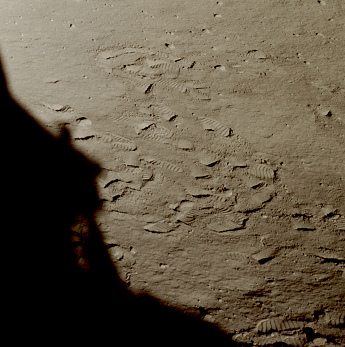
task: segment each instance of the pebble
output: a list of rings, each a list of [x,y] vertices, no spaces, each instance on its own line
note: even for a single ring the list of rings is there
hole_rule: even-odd
[[[325,218],[333,216],[336,212],[336,209],[331,206],[332,205],[328,205],[324,206],[321,210],[322,219],[323,218]]]
[[[135,132],[139,135],[142,131],[147,129],[155,124],[154,122],[148,121],[144,121],[135,125]]]
[[[308,231],[315,230],[315,227],[308,222],[306,221],[295,221],[293,224],[293,228],[296,230]]]
[[[331,117],[332,115],[332,111],[328,108],[320,106],[318,108],[317,106],[316,113],[317,115],[323,117]]]
[[[55,104],[42,104],[46,107],[54,111],[59,112],[65,112],[71,108],[69,105]]]
[[[261,59],[267,59],[267,55],[263,52],[262,51],[259,51],[255,52],[254,56],[255,58],[260,60]]]
[[[86,118],[83,117],[76,120],[76,121],[79,127],[80,126],[86,126],[90,127],[92,125],[92,121]]]
[[[265,249],[257,253],[252,255],[252,258],[258,262],[258,263],[263,264],[273,259],[276,255],[278,251],[278,248],[268,248],[270,249]]]
[[[214,68],[215,70],[224,71],[226,70],[226,67],[222,65],[215,65]]]

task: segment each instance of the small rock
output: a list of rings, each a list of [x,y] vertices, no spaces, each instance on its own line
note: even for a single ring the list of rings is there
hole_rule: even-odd
[[[119,246],[111,240],[106,241],[106,242],[109,248],[108,249],[110,255],[113,262],[117,263],[121,263],[120,264],[121,269],[127,268],[128,269],[135,265],[136,261],[135,256],[136,252],[134,248],[133,247],[129,247],[129,249]]]
[[[76,123],[80,126],[89,126],[89,128],[92,124],[92,121],[84,117],[80,118],[79,117],[76,121]]]
[[[262,51],[259,51],[255,52],[254,56],[255,58],[260,60],[261,59],[267,59],[267,55],[263,52]]]
[[[54,78],[48,78],[44,80],[45,83],[54,84],[55,84],[61,81],[60,79]]]
[[[135,125],[135,131],[138,135],[144,130],[148,129],[150,127],[155,125],[155,123],[151,121],[144,121]]]
[[[170,49],[175,49],[175,45],[173,44],[165,43],[165,46]]]
[[[324,206],[321,210],[321,214],[323,219],[333,216],[335,213],[336,215],[336,209],[334,208],[330,205],[328,205]]]
[[[260,60],[263,59],[261,60],[267,59],[267,55],[263,52],[255,49],[251,50],[250,49],[247,53],[247,54],[256,59]]]
[[[268,248],[270,249],[265,249],[253,255],[252,256],[253,259],[257,261],[261,264],[263,264],[273,259],[276,255],[278,251],[278,248]]]
[[[71,108],[69,105],[55,104],[42,104],[46,107],[54,111],[59,112],[65,112]]]
[[[109,251],[111,258],[115,261],[119,261],[123,259],[124,257],[124,249],[118,246],[114,246],[109,249]]]
[[[206,314],[203,318],[204,320],[208,322],[213,323],[215,322],[215,318],[211,315],[210,314]]]
[[[332,115],[332,111],[328,108],[320,106],[316,109],[316,113],[318,116],[325,117],[331,117]]]
[[[224,71],[226,70],[226,67],[222,65],[215,65],[214,68],[215,70]]]
[[[308,222],[306,221],[295,221],[293,224],[293,228],[296,230],[308,231],[315,230],[315,227]]]

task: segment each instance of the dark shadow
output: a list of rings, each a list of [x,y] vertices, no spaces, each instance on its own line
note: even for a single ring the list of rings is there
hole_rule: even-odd
[[[95,180],[101,168],[71,146],[66,132],[59,137],[55,137],[38,124],[14,99],[9,92],[1,65],[0,92],[2,123],[2,217],[1,247],[2,263],[1,277],[2,297],[2,338],[10,338],[10,346],[25,341],[25,345],[49,345],[61,343],[65,346],[74,344],[78,346],[95,342],[96,346],[125,344],[131,346],[234,346],[231,337],[217,327],[178,308],[173,308],[148,295],[134,296],[119,278],[94,220],[94,215],[99,207]]]

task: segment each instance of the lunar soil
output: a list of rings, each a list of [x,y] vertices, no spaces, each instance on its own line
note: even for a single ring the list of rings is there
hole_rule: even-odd
[[[68,128],[77,148],[101,166],[103,170],[97,182],[102,207],[97,216],[97,222],[121,278],[133,293],[145,292],[173,306],[183,307],[232,334],[237,342],[250,346],[345,346],[345,59],[345,2],[341,0],[225,0],[221,1],[207,0],[59,0],[1,0],[0,25],[1,53],[12,93],[39,122],[55,135],[62,123]]]

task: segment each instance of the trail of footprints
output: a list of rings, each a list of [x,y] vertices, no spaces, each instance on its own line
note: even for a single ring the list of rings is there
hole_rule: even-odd
[[[206,114],[211,109],[191,91],[207,87],[203,81],[196,81],[191,72],[194,65],[188,57],[173,57],[138,47],[124,47],[116,49],[99,52],[96,60],[99,66],[128,81],[129,85],[136,85],[135,90],[129,89],[130,99],[145,107],[135,115],[117,115],[113,118],[116,123],[117,133],[109,132],[93,132],[92,127],[80,124],[74,128],[74,137],[78,140],[90,140],[97,144],[105,144],[110,146],[118,160],[122,161],[118,179],[100,189],[110,191],[101,194],[112,205],[111,209],[126,212],[126,205],[137,206],[136,213],[144,204],[146,211],[160,211],[161,218],[143,229],[150,232],[161,233],[173,232],[180,224],[186,224],[196,227],[205,226],[210,232],[223,233],[233,233],[245,228],[249,219],[273,200],[280,188],[278,167],[249,152],[247,143],[237,135],[229,125]],[[235,177],[239,187],[228,187],[228,182]],[[191,202],[190,206],[186,209],[184,202]],[[135,189],[135,199],[129,194]],[[186,189],[188,187],[196,187],[193,191]],[[137,170],[134,175],[130,170]],[[339,220],[340,228],[344,228]]]
[[[203,111],[203,102],[210,99],[204,91],[207,86],[203,81],[194,82],[191,72],[196,62],[188,57],[174,57],[139,47],[124,47],[100,52],[96,59],[99,66],[128,81],[130,87],[135,84],[132,99],[145,97],[149,106],[143,115],[136,117],[117,117],[119,132],[123,124],[131,124],[134,131],[126,137],[107,133],[95,136],[97,140],[110,143],[115,150],[130,152],[138,151],[143,155],[136,157],[135,164],[139,168],[148,167],[154,172],[147,185],[143,184],[140,193],[147,198],[146,203],[152,204],[153,208],[159,206],[167,217],[143,228],[149,232],[162,233],[171,232],[181,224],[196,226],[204,222],[211,232],[225,233],[244,229],[250,214],[264,207],[274,196],[274,186],[276,175],[276,169],[267,164],[257,163],[256,161],[248,162],[247,158],[241,158],[234,164],[228,163],[227,148],[237,148],[239,157],[245,152],[230,126],[203,113],[199,115],[187,111],[191,108]],[[237,194],[226,188],[221,194],[215,189],[204,189],[208,182],[223,177],[223,182],[218,182],[218,188],[225,185],[230,173],[235,172],[243,182],[249,179],[260,180],[261,184],[251,186],[237,198]],[[175,192],[182,192],[180,202],[164,207],[159,203],[162,190],[173,199]],[[113,202],[115,210],[117,203],[123,205],[126,198],[126,193]],[[183,104],[185,112],[178,112],[172,105]],[[183,207],[182,201],[190,201],[193,206],[187,209]],[[196,186],[194,193],[186,192],[185,187]],[[155,150],[153,155],[145,153],[153,148]],[[200,148],[201,144],[209,144],[208,148]],[[134,158],[124,159],[126,165]],[[158,174],[164,181],[157,182]],[[147,194],[153,191],[160,186],[155,194]],[[214,219],[207,217],[211,214],[215,215]]]
[[[95,140],[111,144],[115,156],[117,151],[124,152],[122,156],[125,167],[149,168],[153,173],[147,181],[143,180],[139,190],[133,183],[128,189],[137,189],[137,195],[143,197],[147,209],[154,211],[161,210],[161,220],[144,229],[150,232],[162,233],[171,232],[183,223],[195,227],[206,226],[210,232],[225,233],[233,233],[246,228],[248,219],[275,199],[280,187],[278,166],[253,154],[245,140],[239,137],[228,124],[210,115],[213,109],[207,103],[217,104],[217,96],[210,98],[212,92],[205,81],[199,80],[194,71],[195,60],[190,57],[178,57],[139,47],[122,47],[99,52],[96,58],[98,65],[127,83],[130,99],[146,107],[135,115],[116,115],[117,134],[107,133],[95,135]],[[112,202],[114,210],[117,205],[125,206],[129,191],[125,192]],[[185,187],[197,186],[202,194],[186,194]],[[174,196],[179,195],[180,202],[162,204],[162,191],[167,199],[174,200]],[[235,177],[240,187],[227,187],[228,182]],[[186,209],[180,206],[181,201],[191,202],[193,207]],[[130,152],[138,152],[137,157],[130,156]],[[339,229],[344,227],[339,220]],[[168,223],[169,227],[163,228],[164,223]],[[133,204],[129,197],[127,204]],[[85,134],[89,133],[84,129]]]
[[[289,319],[282,317],[272,317],[265,319],[259,321],[254,328],[238,334],[234,338],[239,342],[250,341],[252,345],[263,346],[274,346],[278,345],[299,347],[310,346],[326,346],[326,344],[318,344],[316,338],[314,341],[310,341],[313,331],[318,332],[319,336],[322,334],[324,338],[320,339],[326,341],[328,336],[340,331],[345,325],[345,312],[333,311],[325,314],[314,321],[306,320],[299,320]],[[329,346],[338,346],[338,344],[329,344]]]
[[[193,88],[191,83],[186,83],[188,75],[184,71],[193,68],[193,62],[186,59],[172,59],[164,55],[156,54],[142,48],[125,48],[110,50],[100,52],[96,59],[99,66],[118,75],[125,76],[147,100],[145,113],[134,115],[116,115],[113,119],[118,129],[117,133],[109,131],[95,131],[88,120],[68,115],[70,120],[68,126],[75,141],[92,143],[94,147],[105,145],[110,147],[115,158],[121,162],[117,170],[105,169],[98,182],[100,196],[104,203],[104,209],[135,216],[144,215],[152,216],[152,220],[143,224],[143,230],[159,235],[173,232],[184,224],[194,227],[206,227],[207,232],[220,234],[236,233],[245,228],[252,215],[263,208],[273,200],[279,187],[279,172],[277,167],[248,153],[244,139],[236,136],[229,125],[204,113],[204,99],[199,99],[197,88]],[[277,341],[296,346],[304,346],[306,336],[301,332],[306,323],[298,321],[270,318],[258,322],[252,333],[257,335],[257,343],[265,342],[272,331],[281,334]],[[345,326],[344,312],[327,314],[324,319],[324,324],[336,328]],[[194,112],[179,112],[175,109],[171,100],[171,92],[174,96],[175,104],[184,104],[186,110],[193,108]],[[345,231],[345,219],[341,218],[335,222],[337,231]],[[235,178],[242,188],[228,187],[228,182]],[[56,112],[71,112],[70,108],[60,108]],[[295,333],[290,336],[284,334],[291,331]],[[195,109],[199,110],[200,114],[195,116]],[[243,261],[248,261],[247,255]]]

